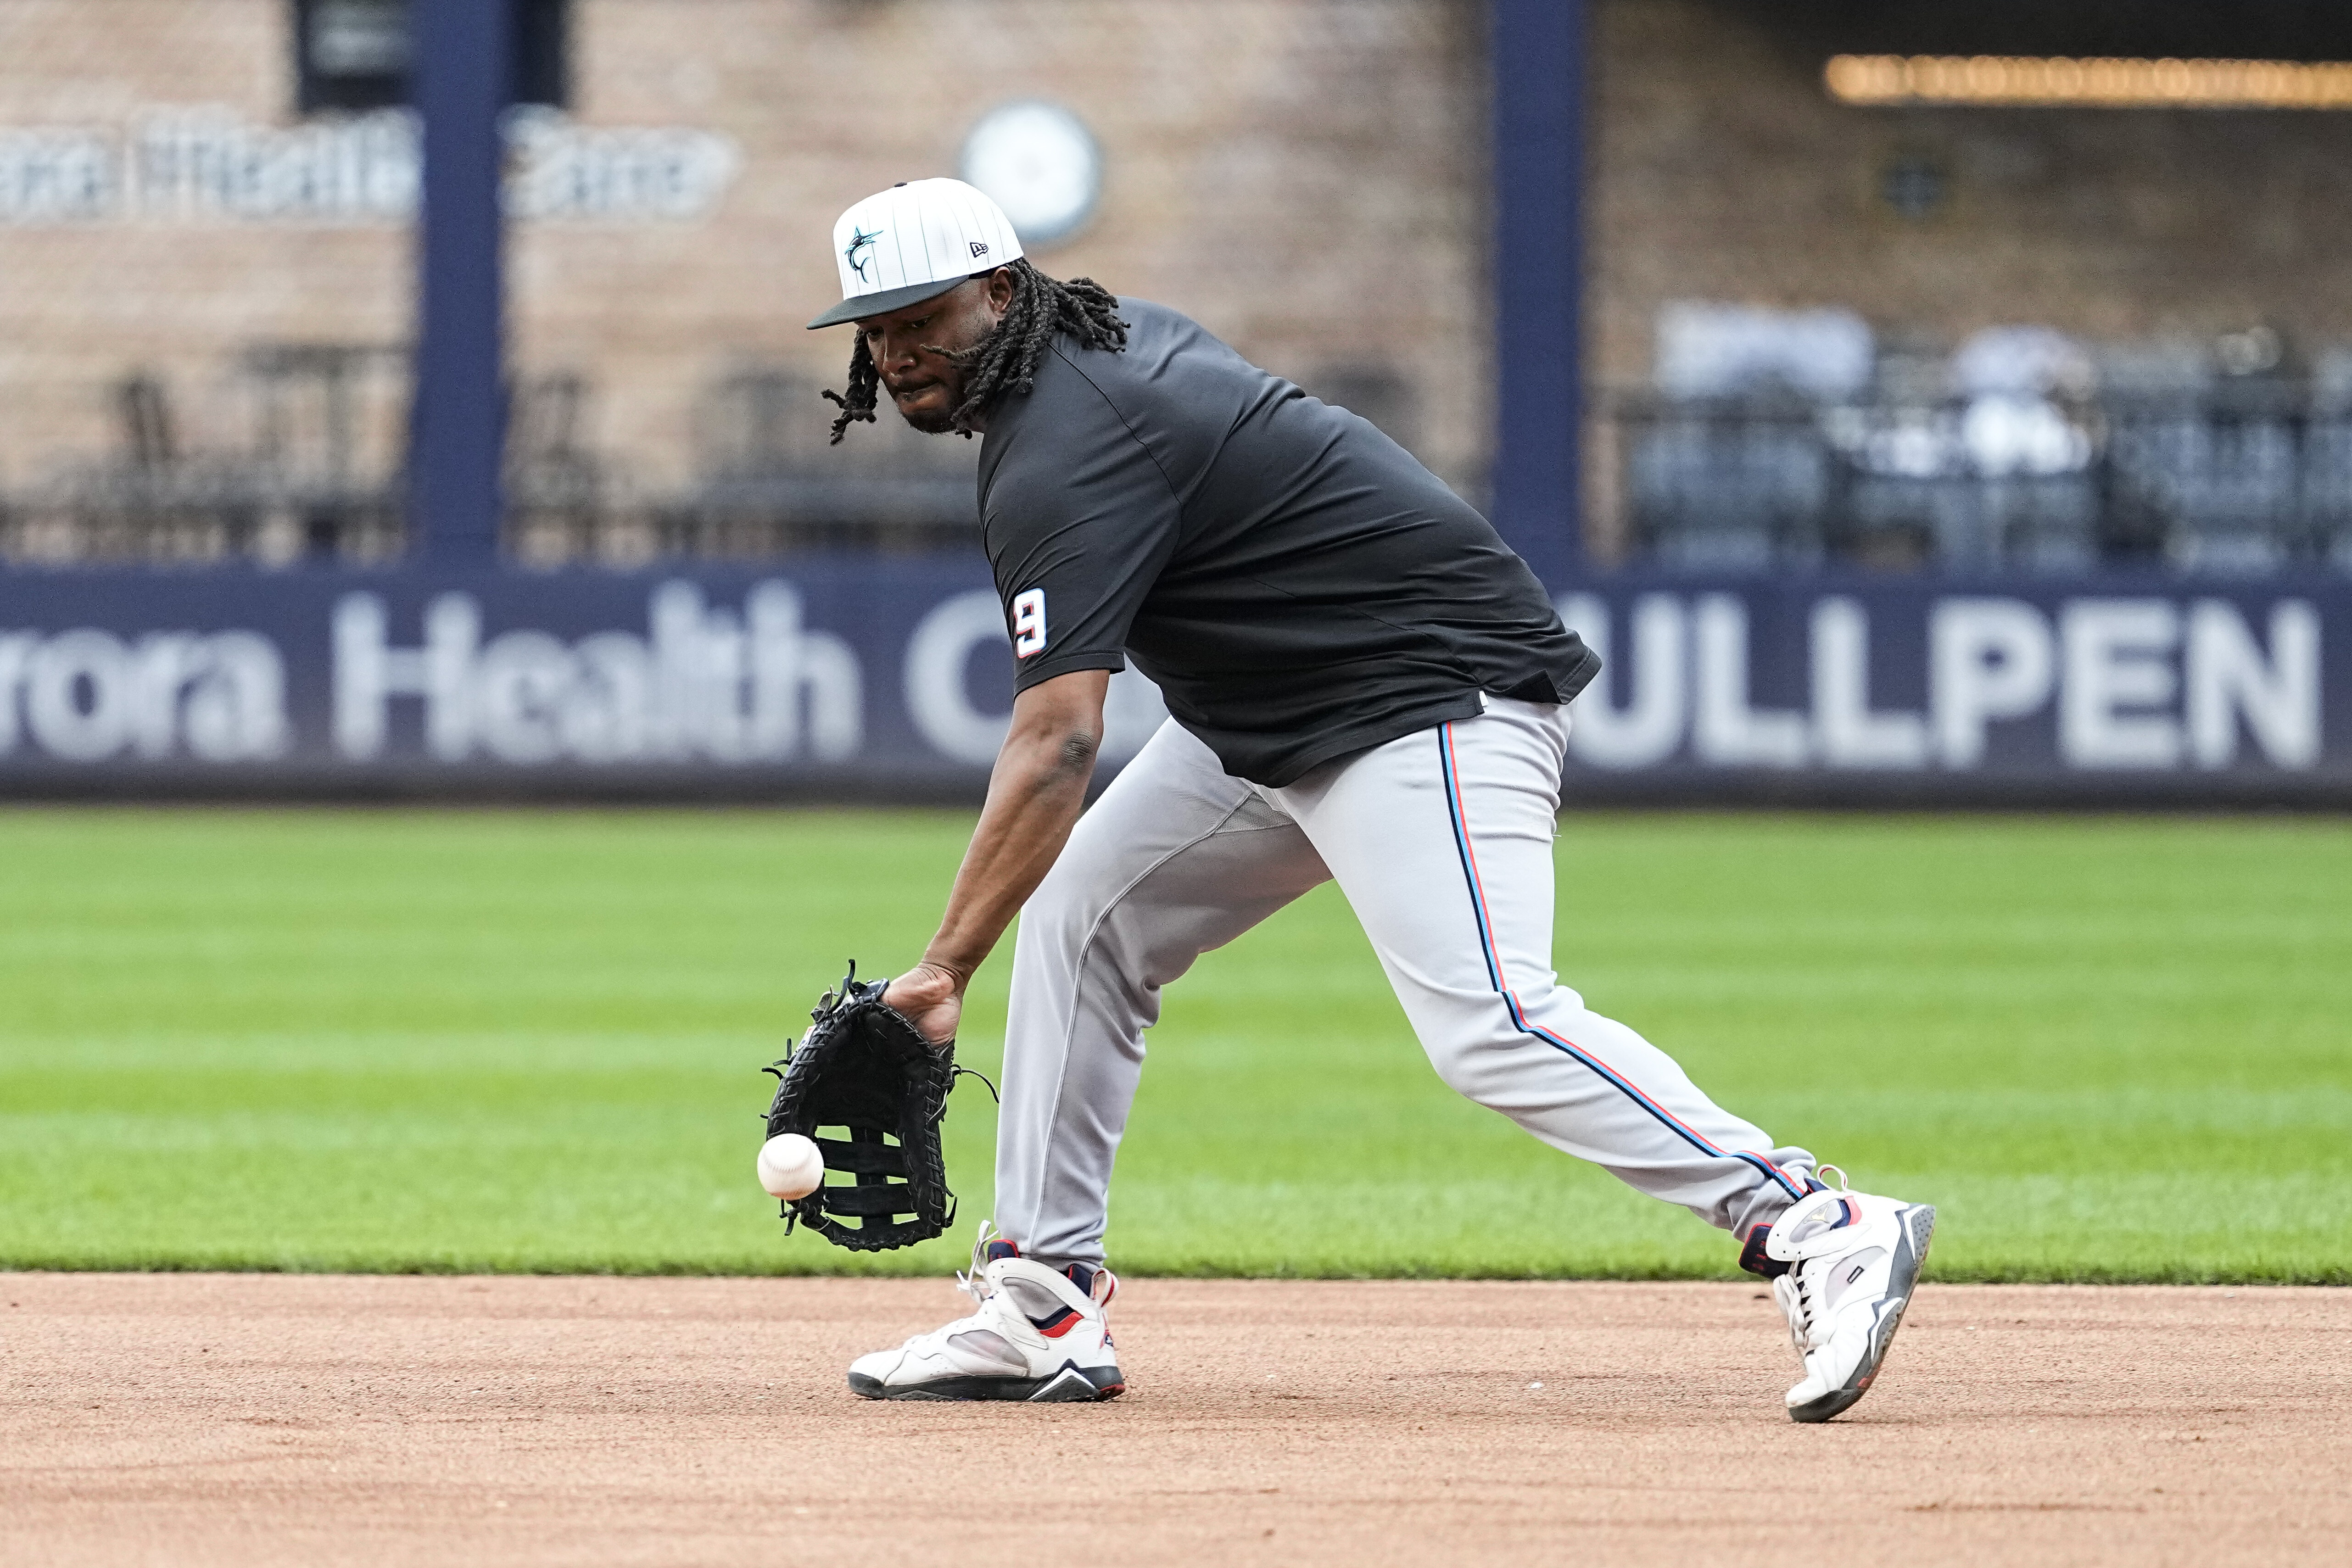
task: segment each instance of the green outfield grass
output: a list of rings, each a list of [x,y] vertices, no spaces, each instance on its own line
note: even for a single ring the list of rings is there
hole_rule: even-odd
[[[993,1107],[968,1080],[949,1119],[950,1168],[966,1202],[958,1237],[873,1263],[783,1230],[750,1176],[771,1059],[848,954],[887,969],[919,950],[970,824],[957,813],[0,811],[0,1267],[733,1271],[946,1269],[987,1207]],[[1849,1168],[1858,1185],[1942,1206],[1933,1271],[1947,1279],[2352,1281],[2352,824],[2332,820],[1571,815],[1562,831],[1559,967],[1594,1006],[1643,1029],[1726,1104]],[[1116,1263],[1143,1272],[1664,1277],[1727,1273],[1725,1239],[1451,1095],[1427,1068],[1342,901],[1328,888],[1200,966],[1170,997],[1119,1173],[1111,1238]],[[1001,962],[978,985],[961,1055],[993,1071],[1004,1006]]]

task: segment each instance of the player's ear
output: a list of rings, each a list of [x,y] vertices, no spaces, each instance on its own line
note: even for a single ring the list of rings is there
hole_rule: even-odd
[[[1018,287],[1011,267],[1000,267],[989,275],[986,287],[986,297],[992,314],[1001,319],[1009,308]]]

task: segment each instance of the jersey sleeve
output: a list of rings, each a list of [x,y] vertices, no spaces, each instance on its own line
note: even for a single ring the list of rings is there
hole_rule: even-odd
[[[1099,393],[1087,387],[1093,405],[1066,410],[1076,417],[1056,423],[1052,442],[1036,442],[1038,408],[1025,411],[1031,423],[1024,450],[1009,454],[990,484],[983,508],[983,525],[1017,664],[1016,692],[1073,670],[1123,670],[1129,629],[1175,548],[1181,509],[1160,465]]]

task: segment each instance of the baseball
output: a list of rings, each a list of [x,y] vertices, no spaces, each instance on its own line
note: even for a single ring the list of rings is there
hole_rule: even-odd
[[[800,1199],[816,1189],[823,1183],[824,1169],[821,1153],[814,1141],[799,1134],[782,1134],[765,1142],[759,1153],[756,1164],[760,1186],[772,1196],[785,1200]]]

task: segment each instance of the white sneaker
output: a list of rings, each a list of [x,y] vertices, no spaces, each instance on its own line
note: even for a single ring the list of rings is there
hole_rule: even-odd
[[[1103,1401],[1125,1392],[1105,1315],[1118,1281],[1108,1270],[1073,1263],[1066,1272],[1020,1257],[1013,1243],[992,1236],[983,1222],[971,1273],[958,1275],[958,1284],[979,1303],[977,1312],[908,1340],[902,1346],[861,1356],[849,1367],[848,1386],[860,1396],[889,1400],[1010,1400],[1045,1403]]]
[[[1785,1396],[1790,1415],[1797,1423],[1823,1423],[1850,1407],[1865,1394],[1882,1365],[1912,1294],[1934,1230],[1935,1208],[1847,1190],[1843,1172],[1825,1165],[1820,1174],[1837,1176],[1837,1188],[1822,1187],[1786,1210],[1758,1240],[1752,1235],[1744,1264],[1771,1277],[1776,1298],[1785,1313],[1805,1375]]]

